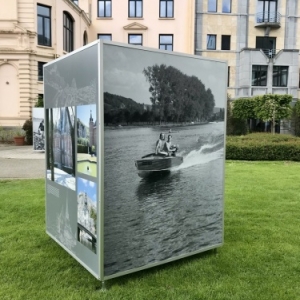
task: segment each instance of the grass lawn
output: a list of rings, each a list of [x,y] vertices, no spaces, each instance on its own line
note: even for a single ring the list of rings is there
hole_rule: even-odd
[[[108,281],[108,291],[100,291],[101,284],[49,237],[45,234],[44,187],[44,180],[28,180],[0,181],[0,299],[148,299],[289,299],[300,299],[300,222],[300,163],[288,162],[248,162],[226,161],[225,234],[225,245],[216,252],[211,251],[172,263]]]

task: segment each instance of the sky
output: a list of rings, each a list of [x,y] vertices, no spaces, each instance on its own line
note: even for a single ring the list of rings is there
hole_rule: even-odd
[[[115,94],[130,98],[139,103],[151,104],[150,98],[149,85],[143,73],[143,69],[156,64],[163,64],[170,65],[178,69],[185,74],[190,76],[194,75],[200,79],[206,88],[210,88],[215,98],[216,107],[225,107],[227,88],[227,64],[221,62],[204,59],[199,56],[191,56],[173,55],[167,54],[171,52],[157,51],[153,52],[148,49],[142,50],[108,44],[104,44],[103,65],[104,63],[104,92]]]
[[[89,198],[95,203],[96,203],[97,199],[96,194],[97,196],[97,190],[96,183],[93,182],[82,178],[81,177],[77,177],[77,188],[78,194],[81,192],[86,192]]]
[[[77,106],[77,111],[76,109],[77,116],[81,121],[82,122],[87,126],[89,125],[90,113],[90,111],[92,111],[92,115],[94,123],[96,120],[96,104],[91,104],[89,105],[85,105]]]

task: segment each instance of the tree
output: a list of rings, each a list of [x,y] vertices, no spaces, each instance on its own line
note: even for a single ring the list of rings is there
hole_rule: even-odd
[[[236,99],[233,103],[232,113],[234,118],[244,119],[246,120],[250,119],[255,119],[256,117],[255,109],[256,103],[254,98],[239,98],[241,99]],[[251,126],[251,120],[248,124],[248,129],[250,132]]]
[[[299,137],[300,135],[300,102],[298,99],[294,106],[292,110],[291,120],[292,122],[292,129],[294,134]]]
[[[151,94],[152,110],[154,114],[159,116],[160,123],[163,121],[189,121],[199,119],[209,120],[207,119],[212,115],[215,104],[214,97],[210,89],[206,90],[204,84],[195,76],[188,76],[176,68],[162,64],[160,65],[154,65],[143,70],[145,76],[150,85],[149,90]]]
[[[289,95],[265,94],[267,95],[257,96],[254,98],[255,102],[255,107],[254,109],[256,117],[265,121],[272,121],[272,133],[275,134],[275,124],[276,120],[283,119],[289,117],[291,113],[291,109],[290,102],[292,101],[292,97],[293,96]]]

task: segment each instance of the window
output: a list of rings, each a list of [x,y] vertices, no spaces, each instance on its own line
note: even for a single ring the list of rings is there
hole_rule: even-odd
[[[98,34],[98,39],[107,40],[111,41],[112,39],[112,35],[110,34]]]
[[[38,30],[37,28],[38,34],[38,45],[49,46],[51,46],[51,8],[46,6],[41,5],[37,5],[37,16]]]
[[[111,0],[98,0],[98,17],[111,17],[112,15],[112,7]]]
[[[128,43],[134,45],[142,45],[142,34],[129,34],[128,37]]]
[[[223,0],[222,5],[222,12],[225,13],[231,13],[231,0]]]
[[[84,31],[83,40],[83,45],[86,45],[88,42],[88,36],[86,31]]]
[[[160,0],[160,10],[159,17],[162,18],[173,18],[174,16],[174,5],[173,0]]]
[[[161,34],[163,35],[159,35],[159,49],[164,50],[168,50],[173,51],[173,35],[165,35]]]
[[[45,63],[46,62],[38,62],[38,81],[43,81],[43,67]]]
[[[257,7],[258,14],[257,15],[257,23],[268,22],[278,22],[277,17],[277,0],[258,0]]]
[[[216,50],[216,35],[209,35],[211,34],[207,35],[207,49],[212,50]]]
[[[78,0],[72,0],[73,3],[77,5],[78,5]]]
[[[252,68],[252,86],[266,86],[267,84],[267,69],[268,67],[264,65],[253,65]]]
[[[265,54],[269,57],[274,57],[272,56],[276,54],[276,38],[274,37],[256,37],[256,49],[262,49]]]
[[[208,0],[208,12],[217,12],[217,0]]]
[[[222,35],[221,42],[221,50],[230,50],[230,42],[231,36],[229,35]]]
[[[69,52],[73,51],[74,50],[73,33],[73,20],[69,13],[65,12],[63,14],[63,50]]]
[[[273,66],[273,86],[278,87],[287,87],[288,79],[288,66]]]
[[[128,16],[132,18],[142,17],[142,1],[140,0],[129,0],[129,11]]]

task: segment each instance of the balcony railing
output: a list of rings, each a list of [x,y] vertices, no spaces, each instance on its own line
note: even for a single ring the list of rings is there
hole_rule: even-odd
[[[267,57],[272,58],[276,55],[279,50],[275,49],[261,49]]]
[[[265,26],[266,24],[269,26],[274,26],[279,27],[280,25],[281,14],[278,12],[270,12],[266,11],[264,12],[260,12],[256,14],[256,20],[257,26]]]

